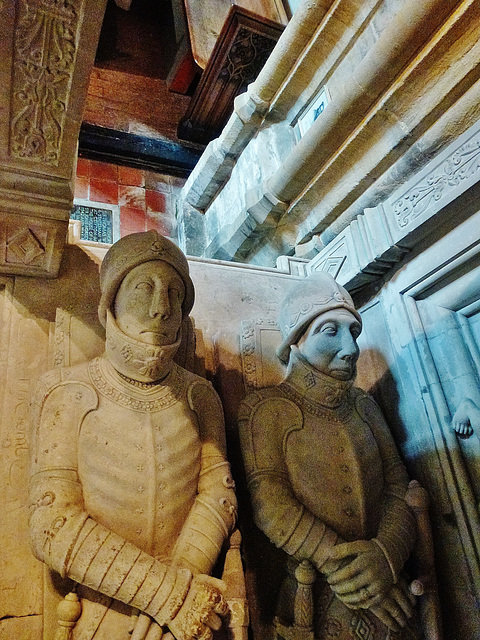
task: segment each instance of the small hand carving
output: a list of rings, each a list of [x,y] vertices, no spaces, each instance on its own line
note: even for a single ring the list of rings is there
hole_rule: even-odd
[[[184,602],[176,616],[168,625],[176,640],[210,640],[213,636],[213,630],[218,630],[221,626],[221,616],[225,616],[228,612],[228,606],[224,597],[225,585],[221,580],[205,575],[196,575],[193,580]]]
[[[408,619],[412,617],[414,611],[415,597],[411,592],[405,580],[401,579],[399,583],[393,586],[388,594],[380,604],[371,607],[370,610],[388,627],[395,632],[400,631],[407,623]]]
[[[359,540],[352,542],[342,543],[333,548],[330,555],[330,559],[339,561],[346,560],[339,569],[330,574],[327,579],[332,589],[340,600],[350,608],[367,608],[380,603],[388,592],[393,583],[393,575],[385,555],[377,544],[371,540]]]
[[[468,438],[472,436],[474,432],[479,436],[480,434],[480,407],[469,398],[464,398],[461,402],[454,415],[452,421],[453,430],[462,438]]]

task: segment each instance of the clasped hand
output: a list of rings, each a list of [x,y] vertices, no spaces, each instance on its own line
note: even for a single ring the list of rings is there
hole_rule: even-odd
[[[227,615],[229,609],[224,596],[225,586],[221,580],[205,575],[196,575],[193,580],[185,600],[175,618],[168,623],[169,628],[176,640],[211,640],[214,630],[218,630],[221,625],[221,616]]]
[[[404,580],[394,585],[393,576],[388,562],[382,550],[374,541],[358,540],[358,541],[342,543],[334,547],[330,555],[330,561],[327,565],[333,569],[326,574],[328,583],[339,599],[348,607],[353,609],[360,608],[369,609],[392,630],[398,630],[404,626],[413,613],[413,608],[415,600]]]

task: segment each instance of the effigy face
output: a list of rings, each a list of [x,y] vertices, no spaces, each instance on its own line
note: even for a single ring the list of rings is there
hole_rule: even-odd
[[[172,266],[162,261],[149,261],[133,268],[125,277],[121,283],[115,298],[114,310],[117,323],[120,329],[130,336],[148,344],[160,346],[171,344],[176,341],[182,320],[182,305],[185,295],[185,287],[181,278]]]
[[[318,316],[314,319],[299,340],[297,344],[299,352],[311,365],[324,374],[340,380],[351,380],[355,375],[355,368],[359,353],[357,339],[361,331],[361,326],[359,322],[349,311],[342,309],[334,309]]]

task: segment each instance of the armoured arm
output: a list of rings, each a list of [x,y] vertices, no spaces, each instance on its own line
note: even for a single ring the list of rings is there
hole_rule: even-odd
[[[191,605],[192,593],[198,591],[198,584],[191,590],[192,575],[188,568],[172,568],[162,563],[91,518],[84,508],[82,491],[77,472],[76,450],[78,430],[85,416],[96,409],[98,400],[95,390],[88,384],[77,381],[62,382],[57,371],[47,377],[48,384],[40,388],[34,403],[33,453],[30,488],[30,503],[31,507],[30,528],[32,547],[37,558],[62,575],[141,610],[151,616],[161,625],[173,623],[185,629],[184,634],[177,637],[186,639],[192,637],[182,621],[186,615],[183,605],[186,598],[190,604],[189,621],[196,622],[195,605]],[[203,586],[199,590],[211,590],[211,585]]]
[[[176,566],[187,567],[194,574],[210,574],[221,550],[223,544],[235,525],[237,506],[234,485],[226,455],[225,431],[222,405],[218,396],[210,384],[202,380],[195,380],[188,389],[188,401],[197,418],[201,443],[201,464],[197,496],[174,549],[173,562]]]
[[[332,548],[341,541],[337,533],[312,514],[297,498],[293,492],[284,458],[283,447],[289,432],[303,428],[303,417],[299,408],[288,399],[276,396],[265,396],[264,392],[252,394],[243,402],[239,415],[239,430],[248,486],[251,496],[256,524],[275,545],[298,560],[310,560],[319,571],[327,574],[339,564],[328,561]]]
[[[397,582],[404,564],[410,554],[414,544],[416,535],[416,524],[414,515],[405,500],[409,479],[405,468],[400,458],[387,424],[380,410],[373,400],[367,394],[362,394],[357,403],[357,407],[360,414],[370,427],[378,445],[382,461],[384,480],[384,499],[380,521],[374,542],[381,548],[389,564],[395,582]]]

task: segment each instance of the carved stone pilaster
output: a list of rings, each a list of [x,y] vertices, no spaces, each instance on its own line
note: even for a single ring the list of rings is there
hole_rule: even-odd
[[[93,63],[106,0],[22,0],[7,2],[0,0],[0,158],[0,273],[39,276],[53,276],[57,274],[67,234],[69,216],[73,198],[73,180],[79,131],[90,72]]]
[[[74,68],[80,22],[80,12],[85,0],[28,0],[21,3],[14,37],[14,60],[12,86],[12,116],[10,125],[10,152],[12,156],[50,164],[58,165],[61,139],[67,112],[67,104]]]

